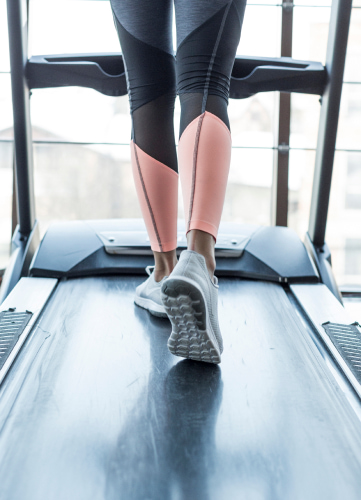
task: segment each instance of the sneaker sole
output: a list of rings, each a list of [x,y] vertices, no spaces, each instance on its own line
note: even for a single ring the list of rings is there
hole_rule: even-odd
[[[158,317],[167,318],[168,316],[164,308],[160,305],[151,300],[136,296],[134,299],[134,303],[140,307],[147,310],[154,316]]]
[[[185,277],[175,277],[173,278],[168,278],[161,289],[161,295],[164,306],[172,325],[172,332],[168,341],[168,347],[171,353],[178,356],[194,360],[217,364],[221,362],[220,350],[216,339],[209,322],[208,312],[204,295],[197,283]]]

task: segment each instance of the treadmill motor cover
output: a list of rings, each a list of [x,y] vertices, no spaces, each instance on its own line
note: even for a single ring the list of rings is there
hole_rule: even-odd
[[[30,267],[30,275],[36,277],[44,277],[63,278],[110,274],[145,274],[145,267],[154,263],[153,257],[143,220],[139,219],[118,219],[112,220],[75,221],[52,224],[42,241]],[[318,273],[303,243],[292,229],[284,227],[267,227],[248,224],[239,224],[222,222],[215,249],[217,262],[216,275],[241,277],[280,282],[319,282]],[[178,253],[186,248],[184,221],[178,221]]]

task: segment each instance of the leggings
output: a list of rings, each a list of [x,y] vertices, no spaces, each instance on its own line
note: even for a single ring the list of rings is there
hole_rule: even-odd
[[[138,197],[153,251],[173,251],[177,244],[178,167],[182,188],[187,230],[198,229],[208,232],[216,239],[223,206],[230,161],[231,142],[227,110],[231,72],[241,32],[246,0],[174,0],[177,36],[177,52],[175,58],[173,52],[172,23],[173,0],[111,0],[114,19],[123,54],[132,119],[132,132],[131,153],[133,173]],[[173,125],[174,103],[178,93],[181,105],[180,135],[177,160]]]

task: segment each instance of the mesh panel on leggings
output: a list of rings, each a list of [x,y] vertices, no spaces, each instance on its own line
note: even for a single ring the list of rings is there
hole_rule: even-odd
[[[140,148],[153,158],[169,167],[177,172],[177,159],[175,145],[173,122],[175,94],[166,94],[140,107],[133,112],[133,140]]]
[[[180,137],[187,126],[196,118],[202,114],[202,109],[203,93],[186,93],[180,95],[181,108]],[[223,121],[230,130],[230,127],[227,110],[227,102],[224,98],[210,94],[207,99],[205,111],[212,113]]]

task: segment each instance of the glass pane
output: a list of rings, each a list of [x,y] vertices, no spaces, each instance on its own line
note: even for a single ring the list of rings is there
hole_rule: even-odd
[[[361,323],[361,298],[359,297],[353,297],[345,296],[347,297],[343,297],[343,303],[346,310],[352,317],[353,315],[353,319]],[[351,288],[360,292],[361,288],[361,286],[354,286]]]
[[[131,125],[129,112],[128,97],[108,97],[93,90],[73,87],[67,88],[34,90],[31,101],[31,109],[34,139],[43,140],[90,142],[103,142],[130,143]]]
[[[293,25],[293,59],[317,61],[325,63],[329,23],[331,8],[304,7],[294,8]]]
[[[276,115],[278,111],[278,93],[267,92],[269,93],[260,93],[247,99],[234,99],[230,100],[228,109],[232,134],[232,142],[233,146],[242,147],[265,147],[272,148],[274,144],[274,138],[275,128],[277,124]]]
[[[8,74],[0,74],[0,135],[0,139],[13,139],[13,131],[12,126],[13,124],[12,107],[11,88],[10,75]]]
[[[51,221],[60,220],[93,219],[127,217],[141,217],[132,176],[129,146],[81,146],[73,144],[64,145],[44,144],[37,144],[34,149],[35,171],[34,177],[35,183],[36,215],[40,223],[40,230],[43,235]]]
[[[247,0],[247,5],[253,5],[272,6],[279,6],[279,5],[282,1],[283,0],[276,1],[278,0]]]
[[[5,143],[0,141],[0,269],[4,269],[6,267],[10,253],[11,229],[12,195],[12,190],[13,176],[12,172],[13,158],[13,147],[12,143]]]
[[[332,256],[332,263],[338,285],[357,284],[361,284],[361,205],[360,201],[361,197],[361,153],[336,152],[327,228],[326,240],[331,250]]]
[[[231,166],[223,213],[222,220],[243,223],[250,223],[266,225],[270,224],[271,191],[273,159],[273,150],[242,149],[232,148],[232,155]]]
[[[280,51],[281,15],[281,7],[275,7],[255,6],[249,5],[246,9],[242,30],[240,45],[237,50],[237,54],[241,55],[265,57],[280,57]]]
[[[31,0],[30,5],[29,44],[30,54],[55,54],[101,52],[119,52],[120,48],[111,11],[110,2],[69,0]]]
[[[289,175],[289,202],[288,225],[297,232],[302,241],[308,228],[309,215],[310,209],[315,158],[315,151],[298,151],[290,150]]]
[[[311,7],[315,6],[330,7],[332,3],[332,0],[294,0],[294,4],[298,6],[309,6]]]
[[[0,0],[0,72],[10,71],[9,54],[8,42],[7,19],[6,4],[6,0]]]
[[[361,84],[343,84],[340,112],[338,131],[336,147],[341,149],[356,149],[361,150]]]
[[[293,93],[291,99],[291,123],[290,146],[293,148],[316,148],[317,142],[320,111],[320,97],[316,95],[299,94]]]
[[[345,69],[344,80],[347,81],[356,81],[361,82],[361,63],[360,65],[361,57],[361,9],[357,9],[353,8],[352,12],[349,36],[348,41],[347,53]],[[361,0],[359,0],[359,4],[361,7]]]
[[[31,0],[30,5],[30,44],[31,54],[48,54],[94,52],[118,52],[120,48],[115,29],[109,2],[69,0],[54,0],[50,2],[46,0]],[[281,21],[281,7],[254,6],[250,5],[246,10],[241,43],[237,53],[252,55],[278,57],[280,48],[279,37]],[[257,2],[275,4],[275,0]],[[57,19],[56,23],[48,21],[53,19]],[[67,37],[63,36],[66,29]],[[71,17],[68,13],[71,8]]]
[[[13,127],[11,97],[10,74],[0,74],[0,167],[0,269],[5,268],[7,264],[10,250],[11,230],[12,191],[12,184],[13,146],[11,141],[13,137]]]
[[[127,96],[116,98],[105,96],[90,89],[86,89],[70,87],[66,88],[34,90],[31,101],[33,132],[34,139],[39,140],[86,142],[129,143],[130,139],[131,129],[128,100]],[[277,93],[260,93],[248,99],[230,100],[229,111],[232,133],[232,141],[234,146],[251,146],[272,147],[274,128],[276,123],[275,116],[277,112]],[[180,107],[177,99],[175,110],[175,137],[178,138]]]

